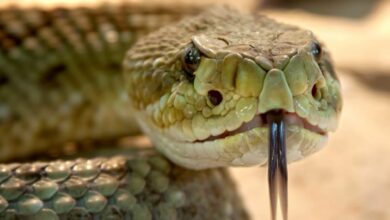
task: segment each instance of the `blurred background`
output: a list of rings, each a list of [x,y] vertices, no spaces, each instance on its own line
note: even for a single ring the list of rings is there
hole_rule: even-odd
[[[316,0],[245,0],[241,1],[227,0],[219,0],[212,2],[229,4],[241,10],[257,11],[277,20],[298,25],[311,30],[325,43],[331,52],[342,84],[344,100],[344,108],[338,131],[330,136],[329,144],[320,152],[304,160],[289,166],[289,219],[344,220],[381,220],[390,219],[390,73],[390,0],[330,0],[326,1]],[[256,220],[266,219],[270,218],[266,172],[264,168],[253,167],[251,168],[235,168],[231,170],[251,215]],[[21,0],[17,1],[0,0],[0,8],[14,3],[22,6],[39,5],[45,7],[80,4],[79,1],[40,0]],[[177,4],[178,0],[148,0],[144,4]],[[206,0],[179,0],[184,3],[199,6],[211,3]],[[85,0],[82,4],[95,4],[102,1]]]

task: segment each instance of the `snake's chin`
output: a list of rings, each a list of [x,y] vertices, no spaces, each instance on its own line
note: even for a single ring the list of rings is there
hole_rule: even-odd
[[[179,140],[180,131],[176,130],[164,130],[155,125],[149,116],[141,112],[137,112],[135,116],[144,132],[150,137],[158,150],[176,164],[192,169],[201,169],[226,166],[242,166],[265,165],[268,159],[268,138],[269,132],[264,115],[257,115],[251,121],[244,123],[238,128],[232,131],[226,131],[216,136],[210,136],[202,140],[189,141]],[[288,163],[302,159],[315,152],[320,150],[327,140],[327,134],[322,130],[316,126],[312,125],[302,118],[293,113],[285,113],[285,119],[286,123],[287,161]]]

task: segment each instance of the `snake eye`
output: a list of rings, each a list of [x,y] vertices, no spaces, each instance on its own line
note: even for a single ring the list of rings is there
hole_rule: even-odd
[[[194,77],[194,73],[197,68],[198,68],[200,61],[200,51],[192,44],[186,48],[183,54],[182,61],[182,67],[186,74],[188,79],[191,81],[193,81]]]
[[[317,60],[319,60],[320,59],[322,54],[322,50],[321,45],[317,42],[313,42],[311,49],[311,52],[316,59]]]

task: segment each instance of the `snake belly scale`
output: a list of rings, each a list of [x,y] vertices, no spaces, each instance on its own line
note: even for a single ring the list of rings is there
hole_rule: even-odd
[[[248,219],[232,182],[223,168],[196,172],[191,170],[227,166],[265,165],[267,161],[268,128],[265,115],[275,109],[283,111],[286,119],[287,163],[299,160],[319,150],[326,141],[328,132],[335,130],[341,109],[340,85],[333,69],[328,51],[311,32],[294,26],[279,23],[263,16],[241,13],[226,7],[214,7],[198,14],[199,9],[146,7],[124,4],[87,8],[83,7],[50,9],[22,8],[1,9],[0,20],[0,160],[9,161],[42,153],[72,142],[111,140],[138,132],[136,120],[144,132],[149,136],[159,152],[175,163],[169,162],[154,152],[139,150],[110,149],[110,154],[119,156],[64,160],[48,162],[9,163],[0,166],[0,216],[6,218],[91,219]],[[201,199],[196,194],[200,192],[211,197]],[[175,24],[171,21],[193,14]]]

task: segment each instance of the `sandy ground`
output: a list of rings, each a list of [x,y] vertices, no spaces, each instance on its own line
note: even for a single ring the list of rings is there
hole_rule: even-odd
[[[305,12],[268,9],[261,12],[288,23],[294,23],[312,30],[326,43],[332,52],[338,68],[343,88],[344,100],[344,109],[338,131],[330,136],[329,144],[320,152],[302,161],[289,165],[289,219],[344,220],[383,220],[390,219],[390,159],[390,62],[388,54],[390,50],[390,1],[382,1],[374,7],[372,13],[359,19],[344,18],[310,14]],[[231,169],[250,213],[254,220],[269,219],[269,207],[266,169],[256,167]],[[7,2],[13,2],[8,0],[0,0],[0,4]],[[252,6],[250,2],[245,2],[245,7]],[[23,0],[22,5],[32,1]]]

